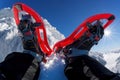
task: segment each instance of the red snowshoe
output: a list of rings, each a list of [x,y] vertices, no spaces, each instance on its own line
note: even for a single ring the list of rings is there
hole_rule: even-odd
[[[99,14],[92,16],[87,19],[75,29],[75,31],[68,37],[63,40],[56,43],[53,49],[57,54],[58,51],[58,53],[63,50],[67,53],[70,48],[80,49],[81,50],[85,50],[89,51],[93,45],[98,44],[98,41],[103,37],[104,33],[104,29],[105,29],[112,23],[115,18],[114,15],[110,14]],[[104,24],[101,23],[102,20],[106,20]]]

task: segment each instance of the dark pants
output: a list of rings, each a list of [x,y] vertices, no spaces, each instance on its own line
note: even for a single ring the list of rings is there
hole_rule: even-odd
[[[4,75],[6,79],[7,80],[21,80],[24,75],[31,64],[34,58],[33,56],[29,54],[25,54],[17,52],[12,52],[14,53],[9,54],[1,64],[0,62],[0,71],[3,75],[4,73]],[[37,80],[39,75],[40,69],[41,68],[39,68],[36,73],[35,78],[34,76],[34,80]]]
[[[65,74],[68,79],[69,80],[91,80],[91,77],[89,76],[85,76],[87,75],[85,74],[94,76],[99,80],[112,80],[116,75],[116,74],[112,72],[105,67],[97,61],[94,59],[86,55],[82,55],[84,56],[72,57],[67,60],[69,61],[64,71],[65,71]],[[85,73],[85,66],[87,66],[91,72],[92,73]],[[120,80],[120,78],[118,79],[119,80]]]

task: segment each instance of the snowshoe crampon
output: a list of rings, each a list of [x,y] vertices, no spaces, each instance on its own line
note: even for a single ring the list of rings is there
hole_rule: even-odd
[[[72,47],[79,49],[83,49],[88,50],[95,44],[97,44],[100,39],[101,39],[104,34],[104,29],[105,29],[113,22],[115,18],[113,14],[105,13],[103,14],[97,14],[88,18],[81,24],[76,28],[72,34],[63,40],[60,41],[55,44],[53,48],[54,52],[59,53],[60,50],[61,52],[61,49],[66,49],[66,48],[68,49]],[[104,21],[104,23],[101,23],[101,21]]]
[[[28,23],[26,26],[29,26],[28,29],[25,30],[29,30],[28,33],[29,31],[28,36],[29,34],[33,35],[33,39],[32,40],[36,48],[38,53],[41,54],[41,50],[45,55],[50,55],[52,51],[52,50],[49,45],[47,39],[46,32],[43,21],[40,15],[33,10],[33,9],[26,5],[22,3],[17,3],[13,5],[13,10],[15,21],[18,27],[21,22],[22,21]],[[21,32],[24,33],[24,32],[25,31]],[[26,33],[25,33],[26,35],[28,34]],[[23,36],[24,38],[24,35]]]

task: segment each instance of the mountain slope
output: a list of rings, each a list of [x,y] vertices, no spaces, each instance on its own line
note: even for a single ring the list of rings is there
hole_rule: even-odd
[[[14,20],[12,10],[10,8],[6,8],[1,10],[0,11],[0,62],[3,61],[6,55],[14,51],[21,52],[23,51],[22,44],[21,40],[18,33],[17,27]],[[65,63],[63,59],[61,59],[59,55],[51,55],[53,56],[49,57],[48,62],[46,64],[42,63],[40,64],[41,66],[41,73],[39,79],[40,80],[67,80],[64,74],[64,71]],[[116,72],[120,72],[120,67],[119,69],[120,63],[120,52],[118,51],[114,52],[112,52],[105,54],[106,53],[94,52],[90,52],[90,56],[91,56],[100,62],[104,65],[107,65],[105,66],[109,68],[113,71]],[[59,41],[60,40],[65,38],[63,34],[62,34],[45,19],[43,19],[44,21],[47,32],[48,40],[51,47],[52,48],[55,42]],[[115,65],[110,65],[113,64]]]
[[[21,39],[20,38],[18,35],[18,31],[14,20],[12,12],[10,8],[7,8],[0,10],[0,45],[1,43],[0,48],[0,52],[1,56],[0,57],[0,61],[2,61],[5,56],[9,53],[13,52],[14,51],[22,51]]]
[[[114,52],[116,53],[111,52],[108,54],[109,53],[105,54],[104,53],[104,58],[106,61],[106,65],[104,65],[112,71],[115,72],[120,73],[120,52]]]

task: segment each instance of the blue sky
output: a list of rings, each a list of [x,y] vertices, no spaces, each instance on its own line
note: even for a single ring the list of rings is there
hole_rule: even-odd
[[[116,20],[114,22],[110,27],[111,30],[112,28],[111,37],[109,38],[105,38],[101,40],[99,44],[92,49],[92,50],[99,51],[106,51],[120,48],[120,36],[119,38],[120,32],[120,1],[118,0],[2,0],[0,3],[0,9],[7,7],[12,7],[13,3],[18,2],[22,2],[30,6],[31,7],[41,15],[42,17],[47,19],[51,24],[52,25],[57,28],[60,32],[66,36],[66,37],[73,32],[75,28],[87,18],[95,14],[100,13],[111,13],[115,15],[116,16]]]

